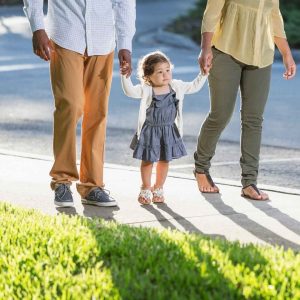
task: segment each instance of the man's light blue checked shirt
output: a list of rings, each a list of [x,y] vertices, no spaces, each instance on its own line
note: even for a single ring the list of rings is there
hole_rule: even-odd
[[[117,43],[118,49],[127,49],[132,52],[132,39],[135,32],[136,4],[136,0],[48,0],[48,11],[46,19],[46,27],[44,23],[43,4],[44,0],[24,0],[24,11],[29,20],[32,32],[41,29],[46,29],[49,36],[55,43],[64,48],[83,54],[86,49],[89,56],[96,55],[105,55],[113,51]]]

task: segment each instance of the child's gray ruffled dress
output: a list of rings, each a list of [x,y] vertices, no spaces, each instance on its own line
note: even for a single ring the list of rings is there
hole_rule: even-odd
[[[153,95],[152,103],[146,112],[146,119],[141,131],[139,141],[135,136],[132,141],[130,148],[134,150],[133,157],[141,160],[155,162],[160,161],[158,160],[169,161],[187,155],[185,147],[176,125],[174,122],[177,114],[177,106],[179,101],[176,98],[176,94],[172,89],[168,94],[158,95]]]

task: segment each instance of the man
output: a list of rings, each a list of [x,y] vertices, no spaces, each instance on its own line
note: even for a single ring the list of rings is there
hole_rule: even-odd
[[[34,53],[46,61],[50,61],[50,73],[52,89],[55,101],[53,150],[55,160],[49,176],[52,176],[51,187],[55,192],[55,204],[62,207],[73,206],[73,199],[70,187],[72,181],[78,180],[77,189],[82,199],[82,203],[100,206],[116,206],[116,202],[104,188],[103,175],[104,153],[108,104],[112,78],[114,50],[116,43],[118,48],[118,55],[122,74],[131,75],[131,57],[132,41],[135,31],[135,0],[78,0],[74,1],[48,0],[47,27],[47,34],[45,30],[43,10],[43,0],[24,0],[24,11],[29,20],[33,36],[32,40]],[[82,144],[80,168],[80,173],[78,173],[76,163],[76,126],[82,115]]]

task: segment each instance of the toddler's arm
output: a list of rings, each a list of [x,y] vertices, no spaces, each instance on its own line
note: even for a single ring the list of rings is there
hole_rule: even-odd
[[[126,95],[133,98],[142,98],[142,88],[141,84],[135,85],[134,86],[129,76],[127,79],[126,75],[121,75],[121,82],[123,90],[125,94]]]
[[[199,73],[197,77],[192,81],[191,82],[187,82],[181,81],[182,88],[184,92],[184,94],[190,94],[198,92],[201,89],[205,82],[207,78],[207,76],[200,73]]]

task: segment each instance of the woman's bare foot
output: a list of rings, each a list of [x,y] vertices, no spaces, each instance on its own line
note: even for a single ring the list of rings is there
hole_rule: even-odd
[[[253,200],[264,201],[269,200],[269,198],[268,194],[263,192],[256,187],[256,185],[252,184],[242,189],[242,196],[249,199]]]
[[[201,173],[195,173],[195,175],[199,190],[203,193],[219,193],[219,189],[214,183],[212,179],[209,174]]]

